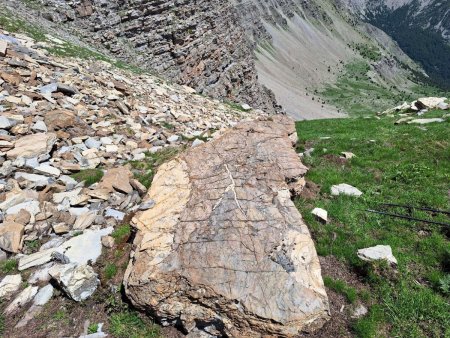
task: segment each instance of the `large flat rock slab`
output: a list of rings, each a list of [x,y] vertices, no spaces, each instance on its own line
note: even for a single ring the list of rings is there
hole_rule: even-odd
[[[160,168],[145,199],[157,202],[153,208],[136,214],[132,222],[137,229],[132,256],[125,277],[126,293],[136,306],[153,314],[164,324],[181,326],[188,332],[204,331],[216,336],[255,337],[267,334],[292,337],[302,331],[310,331],[321,327],[329,317],[329,305],[322,279],[319,261],[308,229],[291,199],[291,191],[298,191],[297,182],[301,182],[307,168],[303,166],[293,148],[296,137],[293,121],[283,116],[277,116],[265,120],[241,123],[215,140],[191,149]]]

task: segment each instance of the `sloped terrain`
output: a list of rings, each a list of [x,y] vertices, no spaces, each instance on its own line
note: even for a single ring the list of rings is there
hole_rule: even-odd
[[[345,73],[345,66],[356,63],[365,63],[368,69],[361,76],[367,77],[377,90],[392,93],[387,97],[383,96],[383,100],[393,100],[387,105],[395,103],[395,95],[412,88],[413,82],[408,79],[412,74],[404,65],[417,69],[414,64],[387,35],[370,25],[359,23],[357,19],[348,14],[348,10],[329,1],[298,2],[294,1],[271,1],[262,3],[258,1],[244,1],[238,5],[242,14],[241,22],[257,45],[256,52],[256,65],[261,82],[273,91],[278,101],[289,114],[297,119],[308,119],[330,117],[343,117],[347,113],[354,113],[346,106],[338,105],[322,93],[324,87],[332,86],[342,77],[346,78],[352,75]],[[371,105],[381,102],[372,102],[377,96],[362,88],[363,94],[360,104],[369,111]],[[346,94],[338,85],[335,89],[341,94]]]

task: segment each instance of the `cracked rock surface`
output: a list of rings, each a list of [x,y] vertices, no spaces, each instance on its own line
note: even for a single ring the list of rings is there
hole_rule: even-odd
[[[308,229],[291,199],[291,191],[298,191],[307,168],[303,166],[293,148],[295,129],[293,121],[282,115],[257,121],[241,123],[211,142],[192,148],[175,159],[161,166],[145,199],[155,201],[155,206],[151,209],[137,213],[132,222],[138,230],[131,259],[125,277],[126,293],[137,307],[152,312],[165,325],[181,325],[185,331],[202,334],[254,337],[267,334],[289,336],[319,328],[329,317],[329,305],[322,279],[319,261]]]

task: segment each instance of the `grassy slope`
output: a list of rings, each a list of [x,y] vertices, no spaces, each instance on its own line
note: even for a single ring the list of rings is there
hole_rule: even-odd
[[[349,264],[371,287],[371,299],[368,303],[373,303],[368,316],[353,325],[356,335],[363,337],[439,337],[450,336],[450,311],[448,294],[439,285],[448,274],[450,249],[447,235],[442,227],[418,222],[414,222],[366,213],[364,209],[376,207],[379,203],[388,202],[449,210],[450,153],[449,122],[426,126],[426,131],[411,125],[394,126],[394,118],[385,118],[304,121],[296,124],[300,138],[300,149],[314,147],[315,151],[305,161],[310,168],[307,179],[321,185],[321,193],[315,201],[298,199],[297,204],[310,227],[320,255],[333,255]],[[370,265],[362,263],[356,256],[357,249],[385,243],[391,246],[398,261],[398,274],[383,264]],[[356,186],[365,193],[361,198],[330,197],[331,184],[347,183]],[[328,210],[331,221],[326,225],[321,225],[309,214],[314,207],[322,207]],[[344,163],[340,162],[329,154],[339,155],[343,151],[350,151],[356,154],[356,158]],[[449,223],[449,217],[440,215],[431,219]],[[414,215],[423,218],[432,216],[419,212]],[[332,138],[328,140],[319,139],[326,136]]]
[[[356,60],[345,65],[336,82],[328,85],[318,93],[327,103],[332,104],[353,116],[361,116],[365,114],[372,113],[396,106],[406,101],[412,102],[419,97],[430,96],[450,96],[449,93],[428,85],[416,85],[408,91],[400,90],[395,87],[387,88],[381,85],[371,81],[367,74],[370,69],[368,62],[364,60]]]

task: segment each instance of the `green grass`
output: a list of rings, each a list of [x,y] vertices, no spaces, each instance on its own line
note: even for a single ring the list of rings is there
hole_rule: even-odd
[[[9,259],[0,263],[0,270],[5,274],[10,274],[17,271],[18,263],[18,261],[14,259]]]
[[[131,226],[128,224],[127,224],[119,226],[117,229],[115,229],[111,235],[115,240],[120,242],[121,241],[127,240],[131,233]]]
[[[362,56],[362,57],[368,60],[375,62],[381,60],[382,56],[382,54],[379,49],[379,48],[374,45],[362,43],[356,43],[351,46]]]
[[[348,302],[353,304],[357,299],[357,293],[356,289],[347,285],[344,281],[331,279],[333,278],[326,276],[323,278],[325,286],[344,296]]]
[[[66,310],[62,309],[58,309],[53,315],[53,319],[57,321],[62,321],[67,319],[68,317]]]
[[[0,337],[2,337],[1,335],[3,335],[5,328],[5,319],[2,313],[1,315],[0,313]]]
[[[98,328],[98,326],[99,328],[98,323],[93,323],[88,326],[88,334],[92,334],[97,333]]]
[[[124,312],[116,313],[112,314],[110,318],[110,332],[114,338],[146,338],[161,337],[158,326],[145,322],[134,312],[126,311],[128,312]]]
[[[387,88],[371,81],[367,74],[370,69],[369,64],[365,61],[355,61],[346,65],[343,72],[338,78],[336,83],[328,85],[318,94],[325,99],[327,103],[330,103],[342,109],[351,115],[356,116],[373,113],[394,106],[404,98],[404,93],[400,93],[396,90],[392,88]]]
[[[104,176],[104,172],[102,170],[98,169],[84,169],[86,170],[82,170],[77,173],[73,174],[71,177],[77,181],[80,182],[84,181],[85,182],[85,186],[88,187],[95,183],[99,182],[103,177]]]
[[[169,148],[164,148],[154,154],[150,153],[146,153],[145,159],[140,161],[131,161],[130,163],[132,167],[135,178],[147,188],[149,188],[158,167],[162,164],[170,160],[174,157],[180,152],[180,148],[172,147],[167,147]]]
[[[300,198],[295,201],[312,232],[318,253],[323,256],[332,255],[349,264],[370,287],[372,300],[376,303],[367,316],[356,323],[354,329],[359,337],[376,337],[378,332],[386,330],[390,332],[377,336],[407,337],[442,337],[450,335],[450,316],[449,297],[441,290],[439,281],[444,279],[450,263],[450,246],[445,228],[421,222],[415,222],[364,212],[370,208],[378,208],[380,203],[396,203],[445,210],[449,210],[448,185],[450,181],[450,122],[427,125],[425,129],[412,125],[393,125],[397,118],[383,117],[384,118],[305,121],[296,123],[300,140],[299,151],[312,147],[316,150],[304,162],[310,169],[306,178],[320,185],[320,194],[314,202]],[[364,263],[355,255],[358,249],[379,244],[390,245],[398,261],[397,274],[384,263],[370,264]],[[364,195],[359,198],[329,196],[331,185],[348,183],[363,191]],[[323,226],[310,213],[315,206],[328,210],[330,222]],[[423,212],[415,212],[414,216],[448,223],[449,219],[444,215],[434,215]],[[351,151],[358,156],[344,164],[336,159],[342,151]],[[390,210],[399,213],[401,209]],[[332,137],[327,141],[324,136]]]
[[[109,265],[108,263],[104,269],[104,274],[106,278],[107,279],[111,279],[117,274],[118,270],[117,266],[113,263],[110,263]]]

